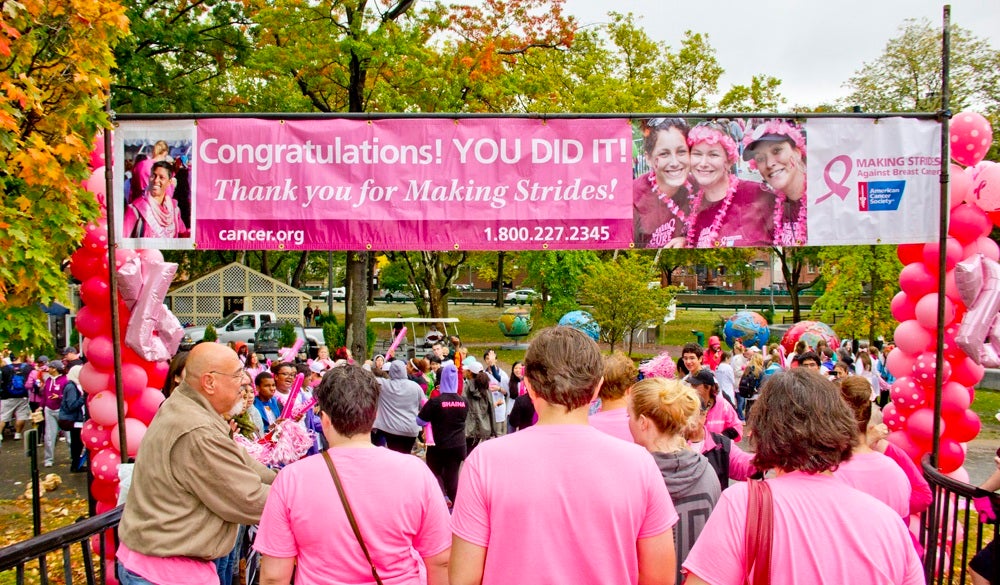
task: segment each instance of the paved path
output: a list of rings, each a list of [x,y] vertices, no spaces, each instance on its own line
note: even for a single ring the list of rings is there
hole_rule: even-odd
[[[30,480],[30,460],[25,454],[24,441],[7,438],[0,445],[0,499],[14,499],[22,497]],[[56,443],[54,467],[48,468],[43,467],[43,447],[39,445],[38,452],[39,473],[43,479],[48,473],[56,473],[62,478],[62,485],[55,491],[46,495],[50,498],[87,498],[87,473],[70,473],[69,468],[70,459],[68,442],[60,442]]]

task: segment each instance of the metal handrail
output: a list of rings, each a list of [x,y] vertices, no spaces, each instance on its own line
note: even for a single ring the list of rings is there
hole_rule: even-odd
[[[12,570],[17,570],[17,582],[22,583],[24,579],[24,568],[27,563],[42,558],[51,553],[63,552],[63,572],[66,576],[66,583],[70,583],[70,548],[76,544],[80,544],[83,552],[83,560],[88,583],[104,582],[103,568],[105,564],[101,563],[100,580],[95,579],[90,538],[111,529],[116,529],[121,520],[123,505],[112,510],[15,544],[0,549],[0,573]],[[106,558],[105,539],[100,538],[100,559]],[[42,570],[42,582],[46,583],[48,579],[47,570]]]

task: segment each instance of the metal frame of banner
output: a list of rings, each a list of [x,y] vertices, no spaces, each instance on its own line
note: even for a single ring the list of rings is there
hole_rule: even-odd
[[[787,112],[783,113],[761,112],[681,113],[648,112],[612,113],[497,113],[493,114],[473,113],[272,113],[166,113],[162,114],[134,113],[112,113],[112,121],[230,119],[298,120],[341,119],[369,120],[408,119],[533,119],[545,120],[552,119],[642,119],[662,117],[689,119],[740,118],[771,118],[804,119],[841,118],[870,119],[903,118],[913,119],[939,120],[941,112],[889,112],[869,113],[847,112]]]

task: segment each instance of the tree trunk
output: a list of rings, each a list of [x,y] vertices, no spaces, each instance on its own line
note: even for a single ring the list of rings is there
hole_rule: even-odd
[[[495,306],[498,308],[503,308],[504,304],[503,283],[505,252],[499,251],[497,257],[497,286]]]
[[[265,275],[271,277],[271,270],[269,265],[268,252],[267,250],[261,250],[261,267],[260,272]]]
[[[348,284],[345,288],[346,297],[345,308],[346,342],[355,358],[363,361],[367,357],[368,353],[366,334],[366,314],[367,290],[366,281],[367,264],[365,252],[347,252],[347,276]]]
[[[376,294],[375,287],[375,270],[376,258],[374,253],[368,253],[367,272],[367,306],[374,307]]]
[[[302,251],[298,262],[293,272],[292,279],[290,285],[295,288],[301,288],[301,281],[306,267],[308,263],[309,251]]]

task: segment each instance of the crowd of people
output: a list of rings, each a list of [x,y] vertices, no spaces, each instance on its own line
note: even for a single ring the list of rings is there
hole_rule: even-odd
[[[380,356],[357,363],[346,348],[321,349],[317,358],[269,363],[242,344],[201,343],[174,358],[163,392],[168,396],[148,430],[137,458],[121,521],[118,576],[121,583],[232,583],[248,539],[261,558],[261,583],[681,583],[738,584],[764,570],[770,583],[829,582],[923,583],[920,549],[906,523],[930,504],[930,488],[908,456],[888,442],[879,414],[885,371],[880,350],[798,346],[787,357],[780,347],[722,349],[719,338],[683,347],[674,376],[645,375],[624,353],[602,355],[597,345],[577,329],[554,326],[535,334],[523,361],[502,369],[492,348],[476,357],[455,336],[435,343],[425,358]],[[39,410],[63,427],[62,405],[81,400],[76,351],[65,351],[62,360],[13,358],[3,369],[3,414]],[[255,441],[275,429],[292,394],[296,403],[313,403],[295,423],[310,431],[315,442],[302,459],[276,470],[260,465],[233,437],[238,434]],[[746,531],[761,520],[748,506],[761,488],[770,493],[770,565],[754,564],[754,554],[745,547]],[[78,438],[83,415],[65,425]],[[21,397],[10,395],[22,386],[39,390]],[[303,377],[302,392],[291,392],[298,375]],[[62,406],[48,401],[60,392]]]

